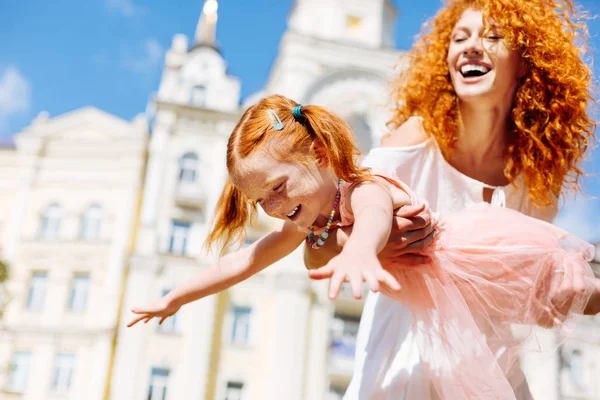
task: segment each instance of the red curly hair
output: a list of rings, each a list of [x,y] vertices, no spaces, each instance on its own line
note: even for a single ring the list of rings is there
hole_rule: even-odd
[[[452,85],[447,62],[447,55],[453,29],[465,10],[476,9],[482,12],[484,21],[494,20],[499,26],[509,46],[520,51],[529,72],[519,81],[508,126],[512,131],[506,151],[505,175],[511,183],[519,174],[523,174],[530,199],[538,206],[554,205],[565,188],[580,190],[580,181],[584,175],[581,165],[590,142],[595,141],[595,123],[588,115],[588,105],[593,104],[591,71],[584,61],[584,55],[589,52],[587,48],[587,26],[571,0],[448,0],[446,5],[429,23],[425,24],[421,36],[408,56],[409,66],[394,82],[392,92],[393,103],[398,105],[389,124],[393,128],[399,127],[412,115],[422,116],[425,131],[434,136],[445,156],[449,156],[455,144],[459,130],[459,116],[457,96]]]
[[[313,145],[318,141],[324,148],[329,164],[336,176],[347,182],[362,182],[370,179],[369,169],[359,167],[357,161],[358,152],[351,128],[340,118],[325,108],[313,105],[303,106],[301,110],[302,118],[293,117],[293,108],[300,105],[284,96],[274,95],[265,98],[246,110],[228,140],[226,158],[227,169],[230,176],[238,172],[239,162],[261,148],[267,148],[271,155],[281,160],[305,163],[316,159]],[[218,201],[213,219],[212,229],[206,240],[206,247],[210,247],[217,242],[222,240],[223,250],[231,242],[241,239],[245,227],[256,215],[256,204],[248,199],[235,186],[229,177]],[[279,130],[275,128],[268,112],[270,108],[281,120],[284,129]]]

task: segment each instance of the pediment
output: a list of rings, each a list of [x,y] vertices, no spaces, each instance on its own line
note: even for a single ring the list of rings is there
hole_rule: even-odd
[[[143,130],[135,123],[130,122],[94,107],[85,107],[51,118],[38,117],[34,120],[31,125],[22,132],[17,135],[21,137],[50,137],[57,140],[94,141],[126,139],[131,139],[136,138],[145,134]]]

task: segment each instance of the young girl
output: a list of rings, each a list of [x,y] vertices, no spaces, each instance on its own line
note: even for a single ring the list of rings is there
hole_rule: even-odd
[[[550,321],[562,326],[568,314],[582,312],[592,295],[595,283],[592,271],[586,260],[592,260],[594,247],[547,223],[531,218],[512,210],[481,204],[439,221],[435,240],[425,253],[431,261],[419,266],[381,265],[377,256],[389,238],[394,210],[417,201],[409,188],[393,177],[373,174],[367,169],[358,167],[355,160],[358,155],[350,128],[337,116],[318,106],[302,106],[282,96],[270,96],[246,110],[228,141],[227,160],[229,179],[218,203],[213,228],[207,239],[207,246],[221,240],[223,248],[242,235],[244,227],[260,205],[267,214],[284,221],[280,228],[249,246],[223,256],[214,267],[203,271],[147,308],[134,308],[135,317],[127,326],[159,317],[161,323],[185,304],[223,290],[252,276],[289,254],[306,240],[311,247],[318,248],[324,244],[332,227],[354,224],[353,232],[341,253],[322,269],[321,274],[331,275],[330,298],[336,298],[343,282],[349,282],[355,297],[360,298],[365,280],[371,290],[381,292],[408,305],[414,313],[414,328],[424,331],[421,356],[435,372],[434,385],[442,399],[514,399],[514,393],[506,378],[518,361],[518,351],[522,342],[512,339],[511,325],[533,323],[543,315]],[[549,300],[550,284],[566,263],[583,272],[582,291],[571,304],[556,306]],[[506,344],[501,355],[491,351],[490,344],[499,340]]]

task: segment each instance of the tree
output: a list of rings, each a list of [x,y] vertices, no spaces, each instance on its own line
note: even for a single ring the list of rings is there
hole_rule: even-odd
[[[8,278],[8,265],[4,261],[0,260],[0,284],[4,283]]]
[[[5,308],[8,303],[9,297],[8,292],[6,286],[6,282],[8,279],[8,264],[2,260],[0,260],[0,318],[2,318]]]

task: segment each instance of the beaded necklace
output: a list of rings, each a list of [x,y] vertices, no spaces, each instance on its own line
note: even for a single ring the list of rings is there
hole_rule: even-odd
[[[318,249],[322,247],[328,237],[328,233],[331,226],[332,221],[337,211],[341,194],[340,190],[342,179],[339,179],[338,183],[336,196],[332,210],[324,231],[320,235],[319,239],[315,239],[315,234],[314,232],[315,228],[312,224],[307,238],[309,246],[313,249]]]

